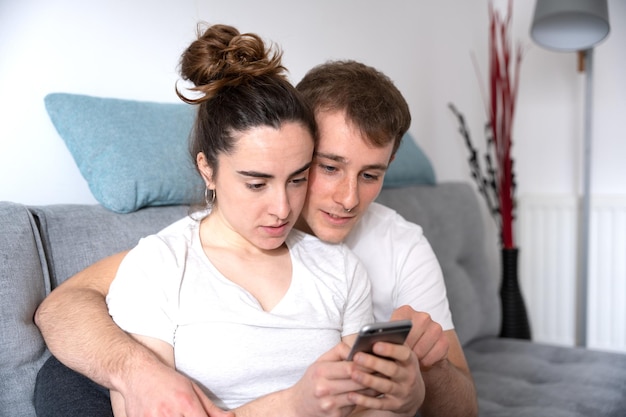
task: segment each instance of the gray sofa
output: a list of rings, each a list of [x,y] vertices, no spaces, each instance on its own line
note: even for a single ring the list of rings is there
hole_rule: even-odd
[[[477,197],[472,187],[464,183],[442,183],[435,186],[416,186],[383,190],[378,200],[396,209],[408,219],[422,225],[442,265],[457,331],[462,342],[477,386],[481,416],[531,416],[535,417],[584,416],[626,416],[626,355],[614,354],[544,345],[522,340],[499,338],[501,310],[498,294],[498,277],[493,275],[487,266],[482,218]],[[105,256],[133,246],[141,236],[154,232],[186,214],[186,207],[176,206],[143,209],[130,214],[116,214],[96,205],[57,205],[33,207],[3,201],[0,205],[0,394],[0,416],[34,417],[33,389],[37,372],[49,354],[33,321],[33,314],[38,304],[52,288],[79,270]]]

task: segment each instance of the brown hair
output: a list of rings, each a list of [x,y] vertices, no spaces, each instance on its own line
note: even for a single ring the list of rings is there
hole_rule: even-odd
[[[212,25],[202,32],[199,26],[198,37],[181,55],[180,70],[182,78],[192,83],[191,91],[195,93],[196,98],[188,98],[176,87],[177,94],[186,103],[199,105],[190,140],[190,153],[194,162],[198,153],[203,152],[210,166],[217,172],[219,153],[231,153],[236,143],[232,134],[260,126],[280,127],[283,122],[298,122],[308,129],[313,139],[317,140],[317,128],[312,110],[308,103],[286,78],[284,68],[281,63],[281,51],[277,48],[267,47],[258,35],[250,33],[242,34],[234,27],[225,25]]]
[[[345,111],[347,118],[355,127],[359,129],[372,145],[382,147],[393,141],[394,145],[392,155],[395,155],[403,136],[407,131],[411,122],[411,116],[407,102],[389,77],[374,68],[355,61],[331,61],[312,68],[296,86],[316,112],[333,111]]]

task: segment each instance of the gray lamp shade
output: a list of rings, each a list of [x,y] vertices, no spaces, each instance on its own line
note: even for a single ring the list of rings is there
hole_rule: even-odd
[[[531,36],[536,43],[546,48],[563,52],[585,50],[594,46],[605,38],[608,34],[610,29],[608,15],[607,0],[537,0],[531,31]]]

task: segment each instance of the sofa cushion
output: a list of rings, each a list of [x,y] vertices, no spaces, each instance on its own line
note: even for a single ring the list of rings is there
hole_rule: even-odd
[[[177,103],[161,103],[94,97],[74,94],[54,93],[45,96],[45,105],[52,122],[71,153],[81,173],[86,180],[96,200],[105,207],[113,211],[122,213],[131,212],[145,206],[189,204],[202,195],[204,185],[188,152],[188,139],[195,115],[194,107]]]
[[[52,93],[45,97],[46,109],[57,131],[67,146],[96,200],[105,207],[115,212],[128,213],[146,206],[189,204],[196,202],[205,188],[188,151],[188,140],[195,115],[194,106],[177,103],[160,103],[97,97],[64,93]],[[435,175],[431,162],[408,133],[404,139],[384,179],[384,187],[397,187],[416,184],[435,184]]]
[[[626,409],[626,355],[535,343],[525,340],[494,338],[473,341],[464,347],[465,352],[477,389],[481,417],[537,416],[556,417],[578,417],[589,416],[622,417]]]
[[[417,186],[394,189],[383,189],[377,201],[393,208],[405,218],[421,226],[440,263],[445,281],[453,319],[457,333],[462,344],[483,336],[494,336],[498,334],[501,318],[501,307],[498,294],[499,282],[489,271],[487,261],[482,217],[476,193],[468,183],[443,182],[434,187],[426,186]]]
[[[35,309],[49,291],[47,277],[42,266],[43,257],[39,255],[41,246],[34,220],[25,206],[12,203],[0,202],[0,272],[0,379],[2,387],[0,391],[0,416],[35,416],[35,411],[32,402],[35,378],[40,367],[48,356],[43,339],[33,321]]]
[[[394,159],[390,165],[385,175],[383,184],[384,188],[393,188],[414,185],[435,185],[436,179],[433,167],[428,157],[417,144],[409,133],[406,133],[397,151]]]
[[[141,237],[158,232],[161,229],[188,214],[188,206],[154,207],[145,208],[132,213],[125,214],[115,213],[97,205],[51,205],[30,208],[39,221],[43,239],[43,243],[50,272],[50,281],[53,288],[69,277],[106,256],[134,247]]]

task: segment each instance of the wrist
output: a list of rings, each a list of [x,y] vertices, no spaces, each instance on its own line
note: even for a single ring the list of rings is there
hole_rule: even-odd
[[[115,362],[111,362],[108,367],[108,376],[110,383],[110,388],[123,394],[133,390],[133,387],[139,384],[144,384],[147,378],[153,378],[159,371],[163,367],[170,369],[167,365],[162,362],[152,351],[137,342],[133,340],[129,337],[129,341],[116,351],[120,353],[116,357]]]

